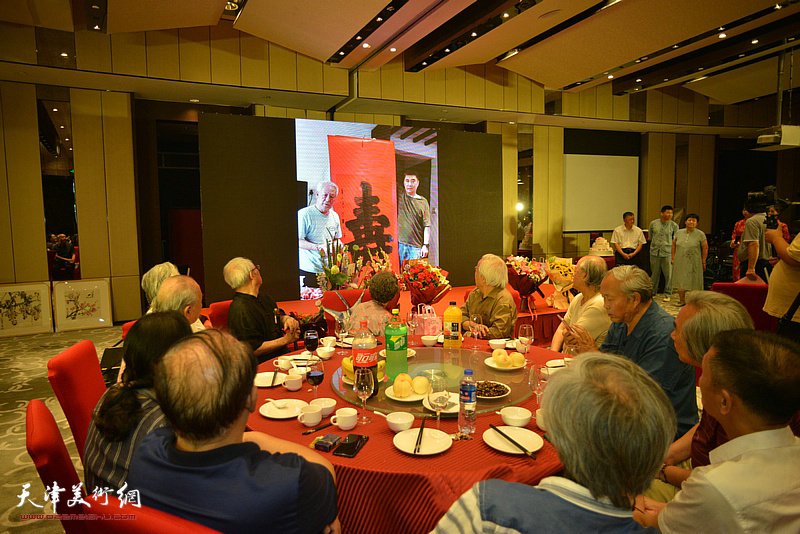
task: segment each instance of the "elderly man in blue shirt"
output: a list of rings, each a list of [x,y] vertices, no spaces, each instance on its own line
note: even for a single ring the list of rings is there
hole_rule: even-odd
[[[627,265],[613,268],[601,283],[601,293],[612,324],[604,341],[599,350],[625,356],[644,369],[661,385],[676,413],[678,430],[676,438],[681,436],[698,422],[695,385],[695,373],[693,367],[679,360],[671,337],[674,327],[674,318],[668,314],[653,300],[651,280],[644,270],[634,266]],[[578,346],[578,353],[598,350],[591,334],[575,324],[567,336],[571,337],[570,343]]]

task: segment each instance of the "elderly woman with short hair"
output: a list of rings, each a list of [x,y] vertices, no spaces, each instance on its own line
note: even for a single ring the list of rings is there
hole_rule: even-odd
[[[170,262],[164,262],[154,266],[145,273],[142,277],[141,286],[145,293],[150,310],[152,311],[153,302],[157,295],[162,284],[166,279],[180,274],[176,266]]]
[[[573,365],[554,375],[549,381],[542,400],[542,409],[548,432],[548,437],[564,466],[564,476],[545,477],[536,486],[493,479],[478,482],[455,502],[436,527],[435,533],[466,532],[644,532],[633,520],[634,497],[646,488],[662,463],[676,427],[675,413],[660,386],[641,368],[625,358],[601,353],[586,353],[577,358]]]
[[[565,333],[574,325],[580,326],[587,330],[598,346],[604,341],[612,320],[605,309],[600,287],[603,279],[607,273],[606,261],[597,256],[583,256],[576,265],[573,284],[580,294],[573,299],[563,320],[554,334],[550,349],[554,351],[568,352],[571,346],[564,342]]]
[[[369,282],[369,291],[372,300],[360,303],[352,308],[350,319],[347,326],[349,332],[359,329],[361,320],[366,320],[370,331],[375,337],[384,335],[385,326],[391,314],[388,308],[390,304],[396,306],[396,297],[399,292],[399,284],[396,276],[392,272],[384,271],[375,274]]]

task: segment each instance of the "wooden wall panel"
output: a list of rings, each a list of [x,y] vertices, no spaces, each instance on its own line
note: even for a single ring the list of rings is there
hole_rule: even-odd
[[[489,63],[485,64],[485,107],[488,109],[502,109],[504,100],[504,90],[503,86],[505,69]]]
[[[579,93],[580,103],[580,117],[595,118],[597,115],[597,87],[593,87],[584,90]]]
[[[596,88],[596,117],[604,119],[613,119],[613,101],[612,86],[610,82],[599,85]]]
[[[348,71],[344,69],[332,67],[328,65],[323,65],[323,83],[324,93],[328,94],[347,95],[349,90],[348,86],[349,84]]]
[[[128,33],[116,33],[111,35],[111,48],[112,70],[115,74],[125,74],[139,76],[147,76],[147,66],[146,41],[145,32],[132,32]]]
[[[131,100],[129,93],[101,92],[103,115],[103,135],[106,177],[109,246],[111,271],[112,277],[127,276],[139,276],[139,266],[136,202],[136,190],[134,181]]]
[[[513,72],[506,70],[505,73],[503,91],[503,105],[502,109],[509,111],[517,111],[517,107],[518,79],[519,75]]]
[[[715,152],[715,144],[716,138],[712,135],[701,135],[701,144],[702,154],[701,163],[699,171],[701,194],[701,203],[698,214],[704,222],[703,228],[707,228],[712,232],[716,232],[713,215],[715,204],[714,186]]]
[[[0,60],[14,62],[33,64],[37,64],[35,33],[34,27],[30,26],[20,25],[4,22],[0,22]]]
[[[640,216],[640,221],[644,224],[655,218],[660,215],[660,207],[666,204],[674,205],[675,179],[676,153],[676,134],[663,134],[662,139],[662,153],[660,186],[657,197],[654,204],[648,204],[648,211]]]
[[[518,76],[517,81],[518,86],[517,91],[517,110],[520,112],[531,113],[531,99],[532,95],[531,86],[531,81],[527,78],[523,76]]]
[[[241,69],[239,36],[240,32],[232,28],[232,23],[225,21],[221,21],[215,26],[210,27],[211,65],[211,82],[217,84],[241,86]],[[321,71],[320,73],[320,87],[321,85]]]
[[[310,119],[321,120],[325,120],[327,119],[327,115],[325,111],[311,110],[307,110],[306,113],[306,118]]]
[[[15,282],[19,283],[49,280],[46,251],[42,244],[45,234],[44,213],[36,99],[35,85],[0,81],[0,105],[3,111],[3,123],[7,180],[14,264]]]
[[[76,31],[75,35],[76,65],[78,69],[83,70],[99,72],[111,72],[112,68],[111,43],[110,36],[99,32],[81,31]]]
[[[297,90],[297,76],[296,53],[275,43],[269,42],[270,70],[270,80],[271,88],[292,91]]]
[[[569,116],[581,116],[581,97],[578,93],[561,92],[562,102],[562,115]]]
[[[549,144],[548,148],[549,166],[549,183],[548,200],[549,208],[548,219],[549,223],[548,242],[549,253],[561,254],[563,243],[562,235],[563,225],[563,168],[564,158],[563,141],[564,129],[560,127],[549,127]]]
[[[323,68],[323,62],[298,53],[297,56],[297,82],[299,91],[320,93],[324,93]]]
[[[723,126],[739,126],[739,110],[738,106],[732,105],[725,105],[723,108]]]
[[[354,122],[360,123],[373,124],[374,122],[374,115],[366,113],[354,113]]]
[[[344,122],[356,122],[354,113],[344,112],[340,112],[336,111],[338,112],[334,112],[334,120]]]
[[[449,68],[445,69],[445,104],[449,106],[457,106],[462,107],[466,105],[466,76],[465,71],[459,67],[457,68]]]
[[[485,77],[485,70],[484,65],[469,65],[465,67],[465,106],[475,108],[484,108],[486,100]]]
[[[630,98],[627,94],[623,96],[613,96],[613,119],[617,120],[621,120],[628,121],[630,118]]]
[[[411,102],[425,102],[425,73],[419,73],[403,72],[403,81],[404,101]]]
[[[532,203],[533,209],[533,255],[539,255],[544,254],[548,245],[548,233],[549,227],[548,210],[549,188],[549,127],[533,125],[533,199]]]
[[[708,125],[709,99],[705,96],[698,93],[694,93],[693,120],[693,124],[698,125]]]
[[[287,108],[265,105],[263,110],[264,116],[269,117],[283,118],[287,118]]]
[[[383,125],[387,125],[391,126],[394,125],[394,116],[387,114],[374,114],[373,119],[375,124]]]
[[[694,107],[695,93],[694,92],[684,88],[680,88],[678,92],[678,124],[693,124],[694,120]]]
[[[298,118],[303,119],[307,118],[306,110],[302,109],[290,108],[286,108],[286,118],[292,119],[296,119]]]
[[[531,82],[531,113],[544,113],[544,87],[535,82]]]
[[[381,77],[379,69],[372,71],[357,71],[358,81],[358,96],[364,98],[381,98]]]
[[[504,123],[501,126],[502,147],[501,152],[503,173],[502,177],[503,199],[503,255],[510,255],[516,250],[517,210],[516,212],[517,196],[518,156],[518,133],[516,125]]]
[[[754,107],[752,101],[739,104],[736,106],[739,108],[738,125],[742,127],[749,127],[755,125],[753,120],[754,116]]]
[[[178,29],[169,29],[171,30],[150,31],[146,33],[147,75],[151,77],[177,80],[180,79],[180,58]]]
[[[403,69],[402,56],[386,64],[380,69],[381,77],[381,97],[385,99],[403,101]]]
[[[75,179],[75,196],[77,208],[77,221],[81,247],[81,275],[86,278],[96,278],[109,277],[111,273],[109,257],[108,218],[106,199],[105,166],[101,91],[77,89],[72,88],[70,93]]]
[[[120,276],[111,278],[111,288],[113,317],[115,321],[126,321],[138,319],[142,315],[139,276]]]
[[[445,79],[445,69],[435,69],[437,70],[426,71],[424,74],[425,86],[425,103],[432,104],[445,104],[445,90],[446,86]]]
[[[179,28],[180,74],[181,80],[207,83],[211,83],[211,55],[209,27]]]
[[[240,58],[242,85],[247,87],[270,88],[269,67],[269,43],[256,37],[242,33],[240,36],[240,44],[241,58]]]
[[[677,123],[678,117],[678,101],[677,88],[673,87],[668,87],[661,91],[662,95],[662,113],[661,122],[672,124]]]
[[[646,92],[646,122],[662,122],[663,100],[663,94],[658,90],[651,90]]]
[[[15,281],[13,248],[12,241],[12,234],[6,165],[2,101],[2,96],[0,93],[0,283],[12,283]]]

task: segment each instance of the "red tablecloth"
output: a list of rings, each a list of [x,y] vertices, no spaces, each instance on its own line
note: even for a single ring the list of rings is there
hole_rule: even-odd
[[[457,498],[479,480],[496,478],[536,485],[544,477],[560,471],[562,467],[554,449],[547,440],[534,461],[527,457],[504,454],[488,447],[481,438],[482,433],[489,428],[489,424],[503,425],[500,416],[493,412],[477,416],[477,430],[472,441],[455,441],[450,449],[441,454],[429,457],[412,457],[396,449],[392,443],[394,435],[382,417],[372,413],[373,423],[360,425],[349,431],[341,431],[334,426],[321,430],[318,434],[334,433],[343,437],[350,433],[368,434],[369,441],[354,459],[349,459],[322,452],[336,467],[339,515],[345,533],[369,533],[391,532],[418,533],[429,532]],[[301,432],[308,429],[295,419],[279,421],[267,419],[256,412],[248,419],[248,426],[253,430],[264,432],[276,437],[308,445],[316,435],[303,436]],[[289,392],[284,387],[259,389],[259,406],[268,398],[296,398],[310,401],[313,397],[310,386],[305,383],[298,392]],[[319,387],[318,396],[336,398],[338,408],[350,405],[333,392],[330,378],[340,366],[341,356],[335,356],[325,363],[326,380]],[[532,347],[530,357],[537,364],[560,356],[544,348]],[[457,420],[442,419],[441,430],[448,433],[457,432]],[[533,395],[521,404],[535,413],[536,399]],[[275,367],[270,360],[260,366],[260,371],[271,370]],[[526,427],[541,434],[533,418]],[[417,418],[413,427],[420,426]]]

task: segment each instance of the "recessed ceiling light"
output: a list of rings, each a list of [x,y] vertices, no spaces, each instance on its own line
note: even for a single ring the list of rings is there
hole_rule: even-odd
[[[444,51],[445,53],[449,53],[450,51],[449,47],[448,49],[447,47]]]
[[[370,48],[370,45],[368,43],[364,42],[362,45],[362,47],[366,49]]]
[[[381,17],[377,17],[376,20],[377,22],[381,22],[384,20]]]
[[[721,39],[726,37],[728,36],[724,33],[721,33],[717,36]]]
[[[509,123],[510,125],[514,125],[515,123],[514,121],[510,121]]]
[[[780,4],[776,4],[775,7],[775,9],[781,9],[782,6]]]
[[[427,65],[427,62],[422,62],[422,65],[425,66]]]
[[[508,13],[504,13],[503,16],[503,18],[508,18],[509,16],[509,14]]]
[[[648,59],[648,56],[645,56],[641,57],[641,60],[643,61]]]
[[[199,103],[200,101],[200,100],[196,98],[191,98],[193,99],[189,99],[189,102],[194,103]]]
[[[670,81],[668,80],[670,79],[666,78],[662,80],[665,82]]]
[[[68,53],[64,52],[60,54],[62,58],[63,57],[68,57]]]
[[[741,55],[740,53],[738,57],[741,58],[745,56],[745,55],[743,52]]]
[[[719,31],[723,31],[726,29],[723,27],[719,27]]]
[[[356,40],[360,40],[363,38],[360,36],[356,36]]]
[[[74,148],[70,147],[69,150],[72,151],[73,149]]]
[[[673,49],[675,49],[679,48],[679,45],[675,44],[677,45],[673,45]]]
[[[395,51],[396,53],[397,49],[393,47],[391,49],[390,47],[390,52],[394,53]]]
[[[700,67],[699,66],[698,71],[700,71],[704,69],[704,67]]]
[[[95,25],[94,28],[94,30],[99,30],[101,29],[99,25]]]
[[[614,78],[613,74],[609,74],[608,77],[608,79],[612,79]]]
[[[478,34],[476,32],[472,32],[471,35],[473,37],[477,37]]]
[[[634,61],[636,62],[634,63],[638,63],[642,60],[638,59]]]
[[[582,82],[577,82],[576,85],[581,85]]]
[[[639,88],[638,87],[633,90],[638,91],[639,91]]]
[[[637,78],[635,81],[638,83],[642,81],[642,80],[641,78]]]
[[[95,4],[95,5],[90,6],[93,8],[91,9],[100,9],[100,6]]]
[[[62,125],[61,124],[60,129],[64,129],[66,127]]]
[[[65,141],[69,141],[70,139],[69,138],[65,138]]]
[[[752,41],[751,39],[751,44],[758,44],[759,40],[757,39],[753,39]]]
[[[56,108],[52,108],[53,113],[54,112],[56,112],[59,110]]]
[[[791,37],[787,40],[790,41],[790,42],[796,39],[795,38],[795,37]]]

